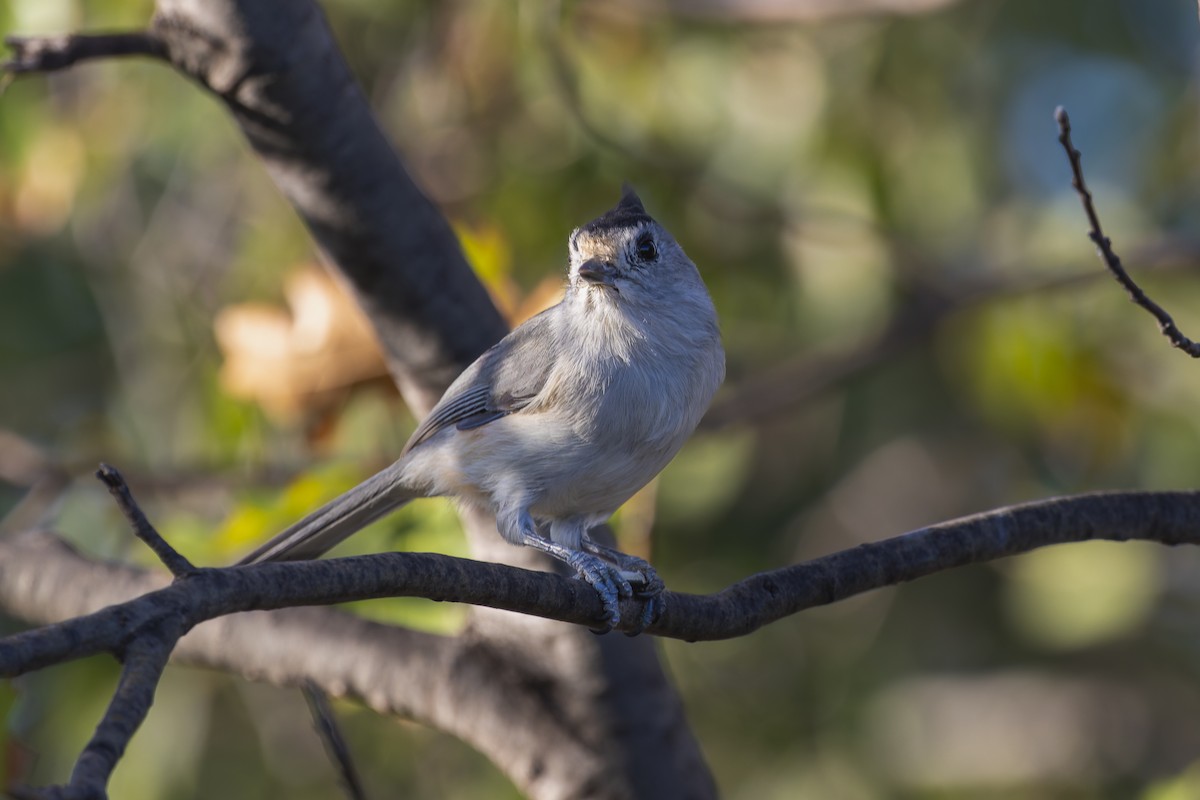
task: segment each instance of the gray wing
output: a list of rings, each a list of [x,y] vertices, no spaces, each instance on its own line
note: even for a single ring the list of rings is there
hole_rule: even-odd
[[[483,354],[457,378],[434,408],[414,432],[403,451],[407,452],[446,428],[454,427],[462,431],[480,427],[526,407],[535,399],[545,385],[558,349],[552,320],[559,307],[555,306],[528,320]]]

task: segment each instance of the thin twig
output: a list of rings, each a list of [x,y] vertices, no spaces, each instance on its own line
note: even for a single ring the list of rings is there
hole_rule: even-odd
[[[174,576],[179,577],[193,573],[197,570],[186,558],[171,547],[150,523],[134,499],[122,476],[114,467],[102,463],[95,473],[96,477],[104,483],[134,530],[135,535],[147,545]]]
[[[1070,122],[1066,109],[1060,106],[1054,111],[1059,130],[1059,140],[1067,154],[1073,175],[1072,185],[1079,196],[1090,226],[1088,236],[1095,245],[1102,260],[1128,294],[1131,300],[1154,316],[1158,322],[1162,333],[1174,346],[1194,358],[1200,357],[1200,346],[1182,333],[1172,318],[1165,310],[1146,295],[1127,273],[1117,255],[1112,249],[1110,239],[1104,235],[1099,218],[1094,206],[1092,195],[1085,182],[1081,162],[1081,154],[1072,143]]]
[[[0,64],[0,69],[11,75],[25,73],[58,71],[69,67],[81,61],[102,58],[136,56],[145,56],[163,60],[167,58],[166,46],[158,36],[148,31],[99,34],[77,34],[35,37],[13,36],[5,37],[4,42],[13,52],[12,58]]]
[[[341,785],[347,797],[353,800],[366,800],[367,795],[360,776],[354,763],[349,747],[337,722],[326,692],[312,680],[308,680],[302,685],[302,690],[318,733],[325,746],[329,758],[338,768]]]
[[[82,752],[73,769],[69,786],[92,789],[105,786],[130,741],[150,710],[163,671],[181,631],[175,630],[161,639],[139,638],[124,652],[124,664],[113,698],[91,739]]]

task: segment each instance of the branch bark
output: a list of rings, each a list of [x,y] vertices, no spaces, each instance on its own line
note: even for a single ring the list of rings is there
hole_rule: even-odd
[[[531,793],[560,796],[628,796],[629,785],[614,788],[610,759],[588,742],[575,739],[553,684],[532,683],[488,642],[472,636],[438,637],[358,620],[329,609],[294,608],[389,596],[421,596],[436,600],[476,603],[589,626],[603,616],[598,598],[578,581],[506,566],[430,554],[390,553],[313,562],[272,563],[190,571],[163,587],[161,577],[126,566],[89,563],[49,533],[35,533],[0,543],[0,603],[10,611],[53,624],[0,640],[0,676],[14,676],[55,663],[103,652],[129,657],[116,697],[75,775],[93,782],[104,779],[148,708],[164,657],[182,634],[210,619],[179,642],[178,658],[284,684],[313,684],[335,695],[356,697],[381,712],[405,714],[461,736],[510,770],[517,784]],[[1097,493],[1035,502],[978,514],[751,577],[711,596],[672,593],[662,618],[649,629],[655,634],[693,640],[738,637],[798,611],[966,564],[981,563],[1048,545],[1097,539],[1156,541],[1167,545],[1200,544],[1200,492]],[[570,737],[558,745],[577,760],[543,759],[545,743],[555,735]]]
[[[578,583],[547,574],[426,554],[386,554],[354,559],[195,571],[180,557],[170,586],[146,572],[85,561],[43,534],[0,543],[0,605],[20,616],[57,624],[0,641],[0,674],[14,674],[103,651],[127,660],[113,704],[71,778],[74,786],[101,787],[150,704],[165,653],[178,642],[175,657],[281,683],[315,686],[453,732],[482,751],[533,797],[713,796],[713,782],[648,638],[592,637],[581,629],[599,620],[598,599]],[[427,410],[458,371],[504,333],[503,322],[469,269],[446,222],[414,184],[370,112],[316,5],[309,0],[158,0],[149,32],[18,40],[9,73],[59,69],[86,58],[137,53],[160,57],[222,99],[269,173],[304,219],[334,268],[350,283],[379,332],[396,382],[416,411]],[[1002,509],[750,578],[712,596],[671,595],[666,613],[649,631],[693,641],[738,636],[797,611],[944,569],[1010,555],[1046,544],[1095,538],[1143,538],[1171,544],[1200,542],[1200,495],[1191,492],[1084,496]],[[539,622],[504,612],[474,614],[463,636],[437,637],[376,625],[325,609],[279,607],[411,594],[534,615],[561,622]],[[503,547],[490,519],[476,514],[465,519],[476,553],[499,560],[529,553]]]
[[[305,0],[158,0],[148,34],[162,44],[169,64],[220,98],[277,185],[303,218],[334,269],[351,285],[384,344],[390,369],[407,402],[419,413],[427,411],[458,372],[506,332],[501,318],[466,263],[448,224],[412,181],[373,116],[314,1]],[[531,742],[513,731],[533,721],[509,714],[489,718],[496,745],[485,752],[532,797],[716,795],[711,775],[684,718],[681,702],[663,673],[649,638],[594,637],[583,629],[484,611],[473,614],[467,634],[474,646],[462,652],[456,669],[476,672],[481,685],[498,694],[511,686],[538,686],[556,704],[557,734]],[[463,522],[474,554],[482,558],[544,567],[546,562],[529,551],[503,544],[488,516],[469,512]],[[522,743],[522,748],[503,746],[502,740]]]
[[[298,212],[333,265],[351,285],[377,331],[393,375],[405,398],[419,414],[428,410],[462,369],[506,332],[505,323],[469,267],[446,220],[414,183],[379,125],[336,44],[319,8],[312,2],[247,2],[243,0],[158,0],[152,28],[174,66],[221,99],[273,180]]]
[[[153,34],[146,32],[128,32],[107,34],[75,34],[51,37],[29,37],[11,36],[5,37],[4,42],[13,52],[12,58],[0,64],[0,69],[12,74],[61,70],[87,60],[131,56],[143,56],[162,59],[166,56],[162,42]]]

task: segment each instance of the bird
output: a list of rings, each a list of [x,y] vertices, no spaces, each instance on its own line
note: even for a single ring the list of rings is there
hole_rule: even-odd
[[[697,268],[669,232],[648,214],[638,194],[627,183],[616,206],[569,234],[566,287],[561,302],[523,322],[466,368],[415,430],[395,462],[273,537],[237,563],[315,559],[354,533],[411,500],[444,495],[493,513],[499,533],[511,544],[532,547],[563,562],[599,593],[607,631],[620,623],[619,598],[636,596],[644,601],[638,631],[663,612],[663,584],[649,562],[599,543],[589,534],[667,465],[694,431],[725,375],[725,360],[715,307]]]

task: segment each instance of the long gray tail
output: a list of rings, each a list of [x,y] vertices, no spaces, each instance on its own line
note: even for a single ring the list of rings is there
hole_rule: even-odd
[[[399,481],[404,463],[402,459],[303,518],[236,563],[245,564],[267,561],[303,560],[317,558],[356,532],[418,496]]]

